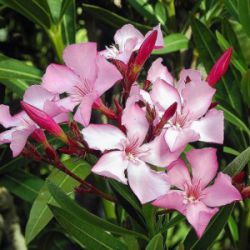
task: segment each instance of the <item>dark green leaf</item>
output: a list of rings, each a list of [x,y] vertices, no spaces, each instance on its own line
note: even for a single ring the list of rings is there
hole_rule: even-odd
[[[250,70],[248,70],[244,75],[241,81],[240,88],[243,99],[248,108],[250,108]]]
[[[48,203],[53,201],[52,197],[48,190],[46,183],[40,191],[39,194],[34,202],[30,212],[29,219],[27,223],[25,232],[25,236],[27,243],[31,242],[48,223],[53,217],[53,216],[47,205]],[[73,190],[79,183],[67,175],[60,171],[56,169],[54,169],[51,174],[51,175],[47,178],[55,183],[67,193],[72,192]],[[77,175],[81,176],[82,179],[86,178],[90,173],[90,166],[86,162],[82,161],[74,162],[70,159],[64,163],[69,169]]]
[[[15,78],[26,80],[30,82],[39,82],[41,78],[42,72],[38,69],[23,62],[12,58],[7,57],[1,54],[0,55],[0,78],[5,79],[17,79]]]
[[[146,236],[143,235],[136,232],[125,229],[107,221],[102,219],[86,210],[85,208],[81,207],[74,201],[70,198],[55,185],[52,182],[48,181],[47,183],[49,190],[53,197],[60,206],[65,210],[71,213],[79,215],[77,216],[86,222],[90,223],[94,226],[104,229],[106,231],[113,232],[111,233],[122,235],[127,235],[134,236],[146,239]]]
[[[188,42],[189,42],[185,35],[184,35],[180,33],[175,33],[177,34],[172,34],[165,37],[164,40],[164,48],[156,50],[154,50],[152,54],[159,55],[175,52],[183,49],[187,49],[188,47]]]
[[[111,235],[100,229],[82,220],[78,215],[74,215],[60,208],[56,207],[50,205],[50,209],[58,222],[70,236],[76,239],[78,244],[79,242],[82,247],[86,246],[85,247],[90,250],[100,250],[107,249],[111,250],[113,249],[122,250],[127,248],[123,243]]]
[[[116,28],[119,28],[125,24],[127,24],[129,23],[133,25],[137,28],[143,31],[147,31],[151,29],[151,27],[137,23],[128,19],[118,15],[110,11],[95,5],[83,4],[84,9],[83,10],[93,15],[103,21]]]
[[[216,107],[224,112],[224,116],[226,120],[234,125],[240,129],[244,131],[248,134],[249,137],[250,135],[250,131],[246,124],[238,117],[236,116],[238,115],[235,115],[230,111],[224,107],[220,105],[216,105],[218,106]]]
[[[159,233],[153,237],[150,241],[146,247],[146,250],[161,250],[165,249],[163,247],[163,236]]]
[[[44,183],[44,181],[34,175],[25,172],[21,170],[17,170],[13,172],[5,175],[0,178],[0,185],[2,185],[6,187],[10,192],[22,199],[29,202],[33,202],[34,200],[37,196],[40,190]]]
[[[234,242],[237,242],[239,240],[239,236],[238,227],[236,222],[232,215],[229,217],[228,224],[229,228],[233,238]]]
[[[226,7],[230,14],[237,20],[239,19],[238,6],[238,1],[240,0],[224,0],[225,4]]]
[[[234,208],[234,204],[230,204],[220,209],[220,211],[213,217],[202,237],[198,240],[194,230],[192,229],[187,236],[184,242],[185,248],[187,250],[191,249],[194,250],[209,249],[209,248],[216,239],[219,234],[226,224],[229,217]]]
[[[18,96],[22,97],[25,91],[30,85],[26,82],[24,80],[18,79],[6,79],[8,78],[1,79],[0,77],[0,82],[8,89],[11,91],[12,91],[18,95]]]
[[[48,5],[46,0],[0,0],[0,4],[1,3],[9,7],[18,12],[35,23],[39,25],[45,29],[49,29],[51,21],[50,13]]]
[[[231,176],[233,176],[240,172],[247,164],[250,160],[250,147],[249,147],[242,152],[230,163],[223,169],[223,172]]]
[[[249,37],[250,37],[250,25],[249,27],[250,21],[250,1],[248,0],[239,0],[238,2],[238,6],[239,18],[241,25],[242,23],[243,28]]]
[[[185,218],[183,215],[179,214],[177,215],[173,218],[171,218],[167,224],[162,228],[161,229],[161,233],[163,233],[167,232],[168,229],[174,226],[184,220]]]
[[[143,16],[141,17],[145,17],[149,20],[155,22],[157,22],[154,11],[153,6],[150,4],[148,0],[128,0],[128,1],[133,8],[140,14]]]

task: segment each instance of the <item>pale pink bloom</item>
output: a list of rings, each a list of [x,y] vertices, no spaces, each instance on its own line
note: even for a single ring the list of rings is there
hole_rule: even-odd
[[[106,47],[106,50],[101,51],[100,54],[104,55],[107,59],[114,59],[119,60],[127,64],[131,55],[133,52],[138,50],[142,44],[143,42],[151,33],[154,30],[157,30],[158,33],[156,41],[154,48],[157,49],[164,47],[164,43],[162,33],[159,25],[155,27],[154,27],[152,31],[149,31],[145,36],[131,24],[127,24],[122,27],[115,33],[114,40],[115,44],[110,46],[111,47]]]
[[[175,102],[178,104],[176,113],[165,126],[165,139],[171,151],[182,149],[190,142],[199,141],[214,143],[223,143],[224,135],[224,117],[223,112],[214,108],[210,109],[211,102],[216,90],[210,86],[207,82],[202,80],[200,72],[195,70],[181,70],[180,79],[177,83],[174,83],[173,79],[166,67],[161,64],[161,59],[157,59],[152,65],[148,73],[147,77],[153,84],[150,94],[143,90],[137,89],[130,98],[139,100],[140,99],[154,107],[157,114],[157,119],[153,122],[156,124],[168,108]]]
[[[153,202],[153,205],[159,207],[167,209],[173,209],[178,211],[186,217],[188,221],[193,227],[199,237],[201,237],[211,219],[216,213],[218,211],[218,207],[231,203],[235,201],[241,200],[241,196],[238,190],[232,185],[230,176],[223,173],[219,172],[212,185],[209,185],[216,175],[218,170],[218,164],[216,154],[216,149],[212,148],[206,148],[202,149],[195,149],[187,153],[187,158],[191,166],[192,172],[192,177],[191,177],[187,167],[183,161],[179,159],[170,165],[167,174],[167,179],[172,186],[176,187],[176,190],[171,190],[165,195],[159,198]]]
[[[110,125],[97,125],[91,124],[82,131],[84,137],[90,148],[104,152],[103,156],[98,161],[92,169],[94,173],[114,179],[125,184],[128,183],[135,194],[142,203],[146,203],[153,200],[167,192],[169,188],[168,182],[166,181],[162,172],[153,171],[146,163],[163,167],[177,159],[180,153],[180,152],[171,153],[164,140],[164,137],[161,135],[157,137],[152,141],[148,143],[143,143],[148,131],[149,125],[144,112],[137,104],[132,103],[126,107],[123,113],[122,120],[123,125],[126,127],[127,132],[126,134],[114,126]]]
[[[63,58],[66,65],[61,65],[53,64],[49,65],[43,78],[42,86],[54,93],[61,94],[66,92],[70,96],[60,103],[63,107],[73,110],[76,105],[80,104],[75,114],[74,119],[75,120],[86,126],[88,125],[91,117],[92,106],[95,101],[118,81],[122,78],[118,70],[102,56],[97,53],[96,43],[88,42],[89,43],[74,44],[66,47],[63,54]]]
[[[26,143],[28,138],[34,131],[38,126],[30,118],[27,114],[23,111],[13,116],[10,114],[9,107],[5,105],[0,105],[0,124],[9,129],[0,134],[0,144],[9,143],[14,157],[15,157],[21,153]],[[43,110],[51,116],[57,123],[64,122],[68,120],[68,116],[66,111],[57,106],[55,102],[59,100],[59,96],[51,93],[45,89],[38,85],[33,85],[27,89],[24,95],[23,100],[28,103],[38,108]]]

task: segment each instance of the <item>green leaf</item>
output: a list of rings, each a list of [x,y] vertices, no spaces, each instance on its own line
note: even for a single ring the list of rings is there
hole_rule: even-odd
[[[223,148],[223,152],[227,153],[228,154],[235,155],[233,156],[237,156],[241,153],[240,152],[232,148],[225,146]]]
[[[51,18],[49,14],[50,12],[49,7],[47,3],[47,0],[0,0],[0,4],[1,3],[9,7],[18,12],[35,23],[39,25],[45,29],[49,29],[51,21]]]
[[[246,72],[247,68],[247,66],[239,57],[237,53],[234,48],[231,60],[232,63],[242,74]],[[232,46],[229,43],[223,36],[220,32],[216,31],[216,35],[218,42],[219,46],[224,50],[228,49],[228,48]]]
[[[230,205],[225,206],[222,208],[220,210],[212,219],[206,229],[206,230],[200,239],[198,241],[194,230],[192,229],[187,236],[184,242],[185,250],[194,250],[209,249],[209,248],[213,243],[216,239],[219,234],[226,224],[229,217],[233,210],[234,206],[234,204],[230,204]]]
[[[231,215],[228,220],[228,225],[233,238],[234,242],[237,242],[239,239],[239,235],[238,228],[237,224],[232,215]]]
[[[1,79],[0,77],[0,82],[8,89],[13,92],[17,94],[18,96],[23,97],[23,95],[25,91],[30,85],[23,80],[19,79],[5,79],[7,78]]]
[[[46,184],[44,184],[32,206],[26,228],[25,232],[25,236],[27,243],[30,243],[40,232],[49,222],[53,217],[53,216],[47,205],[54,200],[49,192]],[[55,183],[67,193],[73,191],[74,187],[80,184],[79,183],[67,175],[60,171],[55,168],[47,179]],[[71,171],[77,175],[81,176],[82,179],[86,178],[90,173],[90,166],[85,162],[81,160],[77,162],[73,162],[71,158],[64,163]]]
[[[5,56],[2,54],[0,54],[0,79],[21,79],[25,80],[29,82],[34,82],[32,83],[40,82],[42,73],[40,70],[21,61]]]
[[[250,160],[250,147],[249,147],[242,152],[230,163],[223,169],[223,172],[231,176],[233,176],[237,174],[247,165]]]
[[[105,22],[111,26],[117,28],[119,28],[125,24],[127,24],[129,23],[133,25],[137,28],[143,31],[148,31],[153,28],[148,26],[140,24],[118,15],[108,10],[95,5],[83,4],[83,11],[85,11],[93,15],[97,18]]]
[[[128,248],[120,241],[111,235],[107,233],[99,228],[94,226],[91,224],[87,223],[79,217],[60,208],[56,207],[50,205],[50,209],[58,222],[71,237],[75,238],[82,247],[86,247],[86,249],[101,250],[106,249],[113,250],[111,249],[124,250]]]
[[[37,196],[40,190],[44,183],[44,181],[34,175],[25,172],[21,170],[17,170],[9,174],[3,175],[5,176],[0,177],[0,185],[4,186],[12,193],[22,199],[29,202],[33,202],[34,200]]]
[[[184,220],[186,218],[183,215],[179,214],[175,216],[173,217],[175,218],[171,218],[167,224],[162,227],[160,231],[162,232],[160,233],[164,233],[167,232],[168,229],[174,226]]]
[[[250,70],[247,70],[247,71],[244,75],[241,81],[240,88],[241,93],[244,101],[248,108],[250,108]]]
[[[159,55],[175,52],[180,50],[187,49],[188,47],[188,42],[189,42],[186,36],[180,33],[175,33],[177,34],[172,34],[165,37],[164,40],[164,48],[156,50],[154,50],[152,54]]]
[[[157,2],[155,6],[155,13],[156,17],[161,24],[164,25],[165,25],[167,18],[165,6],[162,2]]]
[[[146,250],[161,250],[165,249],[163,247],[163,236],[159,233],[155,235],[150,241],[146,247]]]
[[[192,29],[195,43],[199,52],[200,57],[202,62],[205,67],[206,71],[209,72],[222,53],[218,45],[214,36],[210,30],[202,23],[196,19],[193,19],[191,22]],[[228,106],[232,107],[233,110],[239,114],[241,114],[241,98],[239,90],[238,85],[237,79],[232,75],[233,72],[229,69],[225,76],[221,78],[221,79],[216,85],[217,90],[216,95],[216,99],[221,103],[226,102]]]
[[[76,12],[75,14],[76,10],[75,2],[74,0],[66,1],[66,0],[62,2],[66,4],[64,5],[65,4],[62,5],[61,16],[62,14],[61,19],[62,33],[65,45],[69,45],[75,43],[76,37]]]
[[[250,0],[241,0],[239,1],[238,2],[238,6],[239,18],[241,25],[242,23],[243,28],[249,37],[250,37],[250,25],[249,27],[250,21]]]
[[[224,112],[224,116],[226,120],[237,127],[241,130],[245,131],[248,135],[249,137],[250,135],[250,131],[246,124],[238,117],[230,111],[224,107],[220,105],[216,105],[218,106],[216,107]]]
[[[128,0],[128,1],[133,8],[143,17],[145,17],[149,20],[154,21],[152,22],[157,22],[157,19],[156,19],[153,7],[149,2],[148,0]]]
[[[60,189],[53,183],[49,181],[47,183],[50,192],[57,203],[65,210],[71,213],[76,214],[77,214],[79,218],[87,223],[89,223],[106,231],[108,231],[115,234],[135,236],[140,238],[147,239],[146,236],[143,235],[136,232],[125,229],[107,221],[102,219],[86,210],[86,209],[78,205],[75,201],[70,198]]]
[[[224,0],[225,5],[230,14],[237,20],[239,19],[238,6],[238,0]]]
[[[52,18],[54,23],[56,24],[59,23],[61,13],[62,1],[63,0],[56,0],[58,1],[52,0],[47,0],[48,5],[50,10],[50,14]]]
[[[2,175],[7,173],[11,173],[13,171],[17,168],[21,166],[24,166],[27,161],[25,158],[21,157],[16,157],[18,158],[15,158],[4,164],[0,167],[0,174]]]

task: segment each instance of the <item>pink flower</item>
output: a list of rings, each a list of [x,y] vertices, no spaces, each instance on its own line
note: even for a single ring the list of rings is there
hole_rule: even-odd
[[[170,153],[162,135],[158,136],[151,142],[147,143],[143,143],[148,131],[149,125],[144,112],[137,104],[133,103],[126,107],[122,116],[122,122],[128,132],[126,134],[114,126],[110,125],[97,125],[91,124],[82,131],[84,137],[90,148],[104,152],[103,156],[98,161],[92,169],[94,173],[114,179],[125,184],[129,184],[131,188],[140,201],[144,203],[151,201],[164,194],[168,191],[169,185],[165,178],[163,173],[154,171],[145,163],[163,167],[175,160],[176,160],[181,152]]]
[[[27,114],[23,111],[13,116],[11,116],[8,106],[4,105],[0,105],[0,124],[9,129],[0,134],[0,144],[9,143],[14,157],[18,156],[22,151],[26,143],[28,138],[34,131],[38,126],[30,118]],[[53,117],[55,121],[59,123],[64,122],[68,120],[68,116],[66,111],[57,106],[55,102],[60,98],[56,95],[51,93],[45,89],[38,85],[33,85],[27,89],[24,95],[23,100],[28,103],[34,106],[47,112],[51,116]]]
[[[61,94],[65,92],[69,94],[69,96],[61,105],[66,108],[73,110],[76,105],[80,104],[75,114],[74,119],[85,126],[89,124],[93,104],[101,95],[115,84],[121,77],[121,76],[118,70],[102,56],[97,54],[96,43],[89,42],[87,43],[76,44],[68,46],[64,51],[63,56],[66,65],[61,65],[53,64],[49,65],[43,78],[42,86],[54,93]]]
[[[198,236],[201,237],[211,219],[218,210],[218,207],[231,203],[235,201],[241,200],[241,196],[237,189],[231,184],[231,177],[221,172],[219,172],[212,185],[208,185],[214,178],[217,174],[218,166],[216,154],[216,149],[212,148],[206,148],[202,149],[195,149],[186,154],[192,169],[192,178],[191,178],[187,167],[183,161],[179,159],[170,165],[167,174],[167,179],[171,185],[177,188],[176,190],[171,190],[165,195],[159,198],[153,202],[153,205],[159,207],[167,209],[173,209],[178,211],[183,214],[194,228]]]
[[[152,90],[149,94],[145,90],[136,89],[130,98],[143,100],[156,110],[157,117],[153,124],[157,124],[164,113],[173,103],[177,103],[177,110],[175,114],[164,127],[165,133],[165,139],[169,147],[172,152],[176,150],[183,149],[189,142],[200,141],[215,143],[223,143],[224,135],[224,119],[223,112],[214,108],[210,109],[211,102],[216,90],[210,86],[207,82],[202,80],[199,72],[195,70],[182,70],[179,81],[175,84],[171,75],[168,71],[166,67],[161,64],[161,59],[157,59],[152,65],[148,73],[147,79],[152,82]]]
[[[144,37],[134,26],[130,24],[126,24],[116,32],[114,37],[115,45],[109,46],[111,47],[106,47],[106,50],[99,52],[103,55],[108,59],[114,59],[122,61],[127,64],[130,58],[131,54],[135,51],[139,50],[143,42],[152,32],[153,31],[149,31]],[[154,47],[155,49],[162,48],[164,45],[162,33],[160,29],[160,25],[158,25],[152,30],[157,30],[158,33],[155,45]]]

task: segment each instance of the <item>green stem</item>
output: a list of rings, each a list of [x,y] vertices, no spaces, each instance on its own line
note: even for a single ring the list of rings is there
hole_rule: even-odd
[[[63,41],[62,34],[61,25],[59,24],[55,26],[51,26],[50,30],[48,30],[48,34],[55,50],[57,57],[60,63],[64,62],[63,61],[62,57],[64,48],[65,48],[65,45]]]
[[[102,199],[103,206],[106,219],[111,220],[116,220],[115,207],[114,203],[104,199]]]

